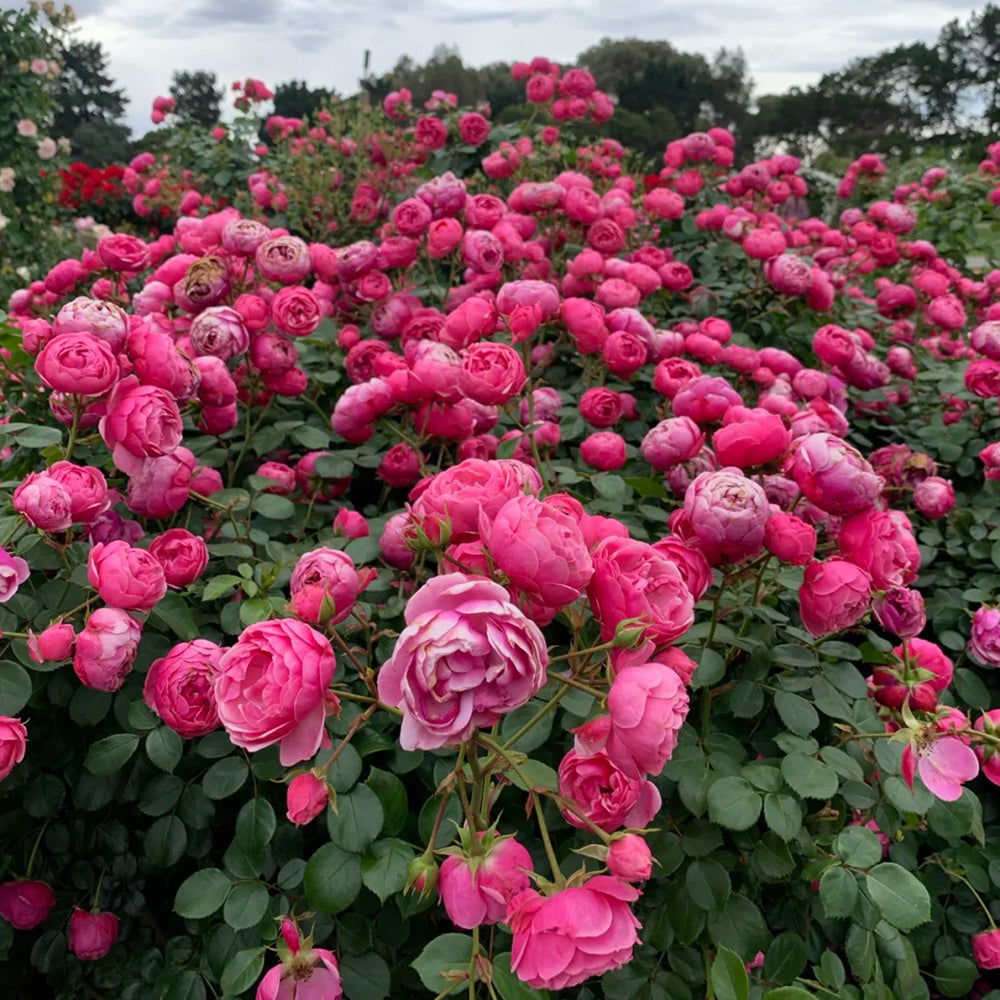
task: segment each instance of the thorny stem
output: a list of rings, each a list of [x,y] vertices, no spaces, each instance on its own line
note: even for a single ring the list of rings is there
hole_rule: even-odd
[[[367,709],[353,720],[337,748],[326,762],[319,768],[325,775],[336,761],[357,732],[372,716],[378,707],[377,703],[372,703]]]

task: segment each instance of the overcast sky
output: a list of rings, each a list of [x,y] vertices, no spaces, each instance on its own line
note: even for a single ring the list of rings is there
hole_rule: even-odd
[[[332,86],[343,95],[356,91],[365,49],[371,50],[373,73],[387,72],[404,53],[423,63],[441,42],[457,46],[467,66],[543,55],[568,66],[579,52],[607,37],[665,39],[681,50],[711,55],[721,47],[743,47],[755,85],[755,96],[808,84],[853,57],[870,54],[899,43],[934,39],[943,23],[957,17],[963,20],[979,6],[962,0],[704,0],[682,3],[675,0],[310,0],[168,0],[162,4],[140,0],[73,0],[81,38],[100,41],[110,56],[111,74],[131,99],[127,120],[137,136],[148,130],[152,98],[167,91],[173,70],[212,70],[224,85],[251,74],[271,85],[290,79],[304,79],[311,86]]]

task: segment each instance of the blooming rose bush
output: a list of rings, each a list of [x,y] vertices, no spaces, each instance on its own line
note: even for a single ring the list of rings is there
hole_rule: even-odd
[[[721,126],[668,143],[659,172],[636,176],[619,142],[576,132],[574,123],[604,124],[614,107],[590,73],[539,58],[513,67],[539,122],[500,126],[441,91],[420,108],[400,89],[371,112],[335,105],[308,122],[272,116],[253,164],[237,129],[196,138],[214,171],[186,166],[182,144],[136,157],[120,178],[138,213],[166,221],[163,235],[110,234],[11,293],[5,325],[0,512],[0,945],[12,996],[401,998],[458,994],[517,1000],[563,989],[578,997],[752,997],[757,1000],[984,995],[997,964],[998,839],[992,787],[1000,783],[1000,529],[994,483],[1000,476],[1000,273],[971,266],[960,232],[971,219],[994,232],[995,145],[978,173],[879,190],[882,160],[861,158],[841,186],[847,201],[826,218],[799,218],[781,207],[809,190],[798,158],[781,154],[735,167],[740,148]],[[233,89],[241,115],[269,100],[267,87],[251,77]]]

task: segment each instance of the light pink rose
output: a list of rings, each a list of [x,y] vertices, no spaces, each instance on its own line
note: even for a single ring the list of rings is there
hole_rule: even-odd
[[[4,549],[0,547],[0,603],[4,603],[10,600],[16,593],[19,586],[27,580],[30,572],[28,564],[23,558],[12,556]]]
[[[883,489],[884,481],[857,450],[835,435],[823,431],[799,438],[793,445],[786,472],[796,483],[804,495],[820,509],[837,516],[846,516],[871,508]]]
[[[204,736],[218,728],[220,724],[214,697],[214,684],[224,650],[214,643],[201,639],[176,644],[166,655],[153,662],[145,678],[143,696],[146,703],[170,728],[186,739]]]
[[[693,599],[675,563],[650,545],[625,537],[610,537],[603,540],[592,553],[594,573],[588,586],[588,595],[594,615],[600,625],[602,641],[608,642],[613,638],[619,624],[628,619],[637,619],[646,625],[646,636],[658,646],[668,645],[686,632],[693,622]]]
[[[288,767],[315,754],[324,739],[328,688],[335,669],[335,658],[328,639],[304,623],[290,618],[256,623],[248,627],[223,656],[215,683],[215,692],[219,718],[234,744],[252,752],[279,743],[281,765]]]
[[[908,785],[913,788],[914,769],[929,791],[939,800],[952,802],[962,797],[964,783],[974,779],[979,774],[979,761],[975,752],[968,744],[966,738],[949,735],[935,737],[933,741],[918,748],[911,743],[905,747],[901,763],[901,774]]]
[[[119,689],[132,668],[141,635],[141,627],[127,612],[118,608],[109,607],[96,610],[88,618],[83,629],[77,637],[73,666],[78,677],[86,686],[100,690],[112,692]]]
[[[759,553],[763,546],[766,524],[770,514],[770,506],[763,488],[736,468],[725,468],[717,471],[702,473],[689,485],[685,493],[684,511],[698,540],[700,547],[710,562],[740,562]]]
[[[972,618],[971,633],[969,644],[969,650],[980,662],[988,666],[1000,667],[1000,610],[994,607],[984,605],[977,609]]]
[[[127,314],[118,306],[113,303],[85,297],[79,297],[67,303],[61,308],[53,321],[53,334],[57,336],[64,333],[86,333],[106,342],[115,355],[124,348],[129,327]]]
[[[387,704],[403,710],[400,744],[407,749],[430,749],[467,740],[477,726],[491,726],[504,714],[526,703],[544,685],[548,651],[539,628],[512,604],[504,587],[487,580],[454,573],[432,578],[410,598],[404,613],[407,626],[399,636],[393,654],[378,673],[378,696]]]
[[[149,611],[166,593],[166,582],[163,567],[151,553],[145,550],[131,547],[126,541],[117,540],[109,543],[98,543],[92,547],[88,557],[88,578],[90,583],[109,606],[126,610]]]
[[[29,523],[43,531],[53,533],[67,530],[72,525],[72,498],[64,486],[55,479],[45,474],[31,473],[14,491],[12,498],[14,509],[25,517]]]
[[[562,989],[578,985],[588,978],[621,967],[631,960],[641,926],[629,906],[641,895],[637,889],[611,876],[599,875],[590,878],[581,886],[572,886],[546,897],[533,888],[526,889],[513,898],[507,908],[506,922],[513,933],[511,968],[522,981],[535,988]]]
[[[282,934],[291,954],[285,962],[268,970],[261,981],[256,992],[255,1000],[340,1000],[343,994],[337,959],[330,951],[322,948],[301,947],[297,930],[287,917],[282,926]]]
[[[529,873],[532,869],[532,860],[527,850],[512,837],[493,839],[489,834],[479,835],[484,841],[484,853],[470,857],[451,855],[444,860],[439,871],[438,891],[449,917],[456,926],[466,929],[503,922],[509,901],[518,893],[530,886]]]
[[[621,770],[603,749],[583,757],[574,750],[570,750],[564,757],[558,770],[560,795],[575,802],[578,810],[588,820],[609,833],[622,827],[641,828],[647,826],[662,806],[661,797],[655,785],[643,777],[636,777]],[[582,829],[588,828],[586,822],[573,810],[564,807],[562,814],[568,823]]]

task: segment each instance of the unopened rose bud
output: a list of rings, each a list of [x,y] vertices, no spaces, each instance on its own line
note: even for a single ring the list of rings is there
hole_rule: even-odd
[[[406,891],[418,892],[424,899],[435,889],[438,881],[439,867],[432,857],[425,854],[414,859],[409,868],[406,886]]]
[[[613,641],[616,648],[636,649],[643,643],[647,628],[647,624],[638,619],[624,619],[617,624]]]
[[[647,842],[639,835],[630,833],[614,839],[608,848],[607,865],[611,874],[628,882],[642,881],[650,877],[652,870],[652,857]]]

